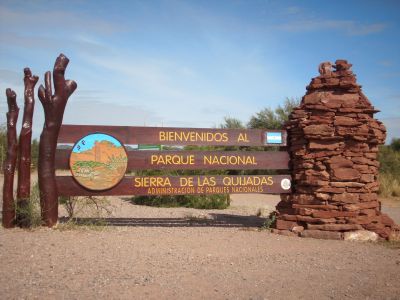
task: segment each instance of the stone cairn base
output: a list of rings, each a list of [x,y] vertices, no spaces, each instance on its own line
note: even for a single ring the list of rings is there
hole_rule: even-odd
[[[293,194],[281,195],[281,200],[277,207],[278,213],[274,232],[287,235],[332,239],[363,239],[367,240],[388,239],[398,236],[399,228],[388,215],[381,212],[381,206],[377,196],[379,186],[377,179],[379,164],[377,158],[379,145],[385,142],[386,130],[383,124],[372,116],[377,112],[361,90],[361,86],[356,83],[356,78],[350,69],[352,65],[345,60],[337,60],[333,66],[330,62],[321,63],[319,67],[320,76],[313,78],[301,103],[291,114],[286,127],[288,134],[288,149],[291,160],[291,173],[293,181]]]

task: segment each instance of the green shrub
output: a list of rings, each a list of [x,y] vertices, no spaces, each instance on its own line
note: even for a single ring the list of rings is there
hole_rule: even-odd
[[[64,196],[60,196],[59,199],[59,204],[63,205],[67,212],[68,216],[71,220],[76,217],[89,217],[102,218],[111,215],[112,211],[110,207],[110,202],[107,197],[103,197],[85,196],[80,197]]]
[[[381,146],[379,150],[379,156],[380,168],[379,181],[380,185],[379,190],[379,194],[384,197],[400,197],[400,151],[396,150],[397,140],[393,140],[392,144],[389,146]]]
[[[42,225],[41,215],[40,200],[40,195],[38,183],[35,183],[32,187],[31,191],[31,195],[29,201],[26,201],[23,207],[16,206],[16,214],[18,217],[18,224],[24,224],[24,227],[37,227]]]
[[[398,178],[400,178],[400,151],[398,151],[394,150],[391,146],[381,146],[379,149],[379,154],[378,156],[380,164],[380,173],[384,173],[393,175],[397,177]]]
[[[275,226],[276,221],[276,217],[277,213],[278,212],[274,211],[272,212],[271,212],[264,222],[261,228],[264,229],[269,229],[273,227],[274,224]]]
[[[230,199],[229,195],[183,195],[171,196],[168,195],[164,196],[137,196],[132,198],[131,202],[135,204],[142,205],[161,207],[184,207],[202,209],[224,209],[228,207],[230,203]]]

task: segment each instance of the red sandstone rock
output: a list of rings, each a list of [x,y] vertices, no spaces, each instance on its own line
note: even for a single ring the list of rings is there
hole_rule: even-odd
[[[281,230],[290,230],[294,227],[298,225],[297,224],[296,222],[283,220],[278,219],[276,222],[276,229]]]
[[[331,223],[335,222],[335,219],[333,218],[328,219],[322,218],[315,218],[311,216],[305,216],[297,215],[297,220],[298,222],[313,223],[320,224]]]
[[[334,168],[332,169],[331,170],[333,179],[335,180],[342,181],[352,181],[357,179],[361,176],[360,172],[354,169],[350,168]]]
[[[318,230],[303,230],[305,231],[301,232],[301,237],[311,238],[324,239],[328,239],[339,240],[343,239],[343,236],[341,232],[324,231]]]
[[[357,224],[309,224],[308,226],[307,224],[307,229],[311,230],[315,230],[334,231],[346,231],[357,230],[361,230],[363,229],[362,226],[361,226]]]
[[[343,203],[358,203],[359,201],[359,195],[355,193],[340,193],[342,194],[337,194],[333,195],[332,200],[333,201]]]
[[[315,218],[328,218],[345,217],[354,217],[358,215],[359,214],[355,212],[343,211],[315,211],[317,212],[313,212],[312,216]]]
[[[359,164],[355,165],[354,164],[353,168],[359,171],[361,172],[359,173],[368,173],[369,171],[369,166],[367,165],[357,165]]]
[[[342,156],[334,156],[328,160],[329,165],[330,163],[330,168],[333,169],[349,167],[352,167],[353,165],[353,164],[352,160],[347,159]]]
[[[380,217],[381,218],[381,222],[385,225],[391,226],[396,224],[394,222],[387,214],[384,214],[382,213]]]
[[[281,218],[279,219],[290,221],[294,221],[296,222],[297,221],[297,217],[296,215],[292,215],[284,214],[278,217]]]
[[[321,187],[316,190],[316,192],[322,192],[335,194],[338,193],[342,193],[346,191],[344,188],[330,187]]]
[[[317,193],[316,192],[315,197],[319,199],[324,200],[326,201],[331,199],[331,195],[326,193]]]
[[[320,101],[323,95],[320,95],[324,93],[310,93],[312,94],[305,95],[302,100],[303,103],[306,104],[315,104],[320,103]]]
[[[390,227],[386,227],[382,224],[378,223],[372,223],[370,224],[364,225],[365,229],[373,231],[383,238],[388,239],[392,231]]]
[[[366,165],[377,166],[379,166],[378,162],[373,160],[362,157],[353,157],[352,160],[355,163]]]
[[[372,216],[362,215],[364,216],[359,216],[354,218],[350,218],[346,221],[351,224],[357,224],[364,225],[369,224],[375,222],[375,223],[379,222],[380,218],[380,216]]]
[[[338,149],[341,145],[341,143],[337,142],[321,141],[323,140],[317,141],[318,140],[314,140],[309,143],[309,148],[311,149],[322,150],[326,149],[327,150],[334,150]]]
[[[340,116],[336,116],[335,118],[334,125],[337,126],[357,126],[361,124],[360,122],[359,122],[355,119],[350,117]]]
[[[354,182],[330,182],[330,185],[333,187],[364,187],[365,185],[364,183]]]
[[[306,208],[313,209],[330,210],[334,210],[338,209],[338,207],[334,205],[313,205],[311,204],[307,205],[293,204],[292,207],[295,208]]]
[[[310,136],[320,135],[323,136],[332,136],[334,133],[334,128],[328,125],[309,125],[304,128],[304,134]]]
[[[375,216],[379,214],[379,211],[378,211],[374,209],[364,209],[360,210],[360,215]]]
[[[379,205],[378,201],[372,201],[370,202],[361,202],[357,204],[352,204],[344,205],[343,208],[344,210],[349,211],[354,211],[364,209],[374,208],[378,208],[379,206]]]
[[[320,101],[322,104],[329,108],[338,108],[345,104],[354,106],[359,100],[359,95],[354,93],[331,92],[330,92],[325,92],[323,96],[324,96]]]
[[[361,175],[360,181],[365,183],[374,182],[375,180],[375,176],[372,174],[365,174]]]
[[[311,215],[313,211],[312,209],[304,208],[298,208],[296,211],[298,215],[305,216],[309,216]]]

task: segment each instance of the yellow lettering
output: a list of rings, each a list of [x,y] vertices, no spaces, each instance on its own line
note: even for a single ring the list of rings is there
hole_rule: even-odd
[[[206,177],[200,178],[202,177],[197,177],[197,180],[198,186],[202,187],[203,186],[214,186],[216,185],[216,181],[215,177]]]
[[[141,186],[141,182],[140,179],[142,178],[137,177],[135,178],[134,179],[134,186],[136,187],[140,187]]]
[[[203,164],[206,165],[258,165],[254,156],[248,156],[244,155],[240,156],[230,155],[205,155],[203,158]]]
[[[204,156],[203,159],[203,163],[204,165],[211,164],[212,164],[212,159],[211,157],[213,156]]]
[[[193,177],[180,177],[180,185],[181,187],[188,186],[194,186],[193,179]]]
[[[159,140],[161,141],[165,141],[166,137],[165,136],[165,132],[161,131],[159,133]]]
[[[209,132],[187,131],[159,131],[159,141],[163,141],[192,142],[215,142],[219,143],[222,142],[226,142],[229,140],[227,132]],[[245,139],[248,137],[244,136],[243,138]]]
[[[195,163],[195,159],[194,155],[185,155],[187,156],[181,155],[168,155],[162,154],[160,155],[151,155],[150,159],[150,163],[153,165],[188,165],[188,164],[192,165]]]
[[[244,142],[249,143],[248,136],[247,138],[247,133],[240,133],[237,140],[239,142]]]
[[[137,187],[147,187],[145,188],[152,187],[169,187],[171,186],[170,179],[167,177],[135,177],[134,180],[134,186]]]

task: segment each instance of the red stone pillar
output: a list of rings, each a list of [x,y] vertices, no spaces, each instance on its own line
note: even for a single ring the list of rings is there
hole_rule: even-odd
[[[363,93],[360,86],[356,83],[356,78],[350,69],[352,65],[343,60],[337,60],[332,71],[332,63],[322,63],[319,68],[320,76],[313,78],[301,103],[292,113],[286,126],[288,133],[288,149],[291,159],[291,174],[293,178],[293,194],[281,195],[281,201],[277,206],[278,215],[276,225],[277,233],[294,233],[304,237],[339,239],[364,238],[375,239],[379,236],[387,239],[391,233],[398,228],[391,219],[380,211],[380,204],[377,197],[378,185],[377,179],[379,164],[377,157],[379,144],[383,144],[386,136],[386,130],[383,124],[372,116],[377,112]]]

